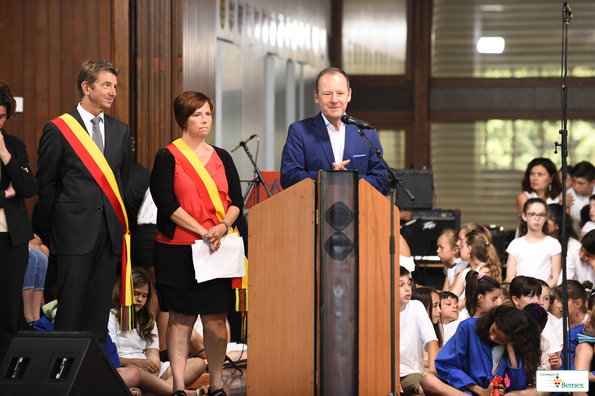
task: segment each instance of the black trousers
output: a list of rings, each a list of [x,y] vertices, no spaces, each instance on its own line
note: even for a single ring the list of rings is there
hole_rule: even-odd
[[[93,331],[102,345],[106,342],[112,291],[114,285],[119,256],[113,253],[113,249],[104,214],[98,236],[94,246],[90,252],[84,255],[56,255],[58,308],[55,323],[55,330],[67,331],[88,330]]]
[[[28,262],[28,244],[26,243],[13,248],[9,233],[0,233],[0,300],[2,303],[2,313],[0,316],[0,362],[3,360],[8,350],[13,337],[19,328],[24,327],[25,322],[23,310],[22,289]]]

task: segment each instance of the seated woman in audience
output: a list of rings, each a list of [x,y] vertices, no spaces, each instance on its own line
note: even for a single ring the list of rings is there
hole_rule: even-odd
[[[469,261],[469,267],[459,273],[452,285],[450,291],[459,296],[460,301],[459,306],[460,309],[464,307],[463,301],[465,288],[466,276],[469,271],[477,271],[489,276],[500,282],[501,280],[501,264],[497,252],[495,248],[486,235],[486,233],[474,230],[465,235],[460,244],[460,252],[462,260]]]
[[[522,310],[528,305],[534,303],[538,304],[542,291],[542,287],[539,280],[533,277],[517,276],[511,281],[510,289],[511,301],[515,307]],[[542,342],[542,352],[549,356],[549,362],[546,364],[553,369],[560,368],[560,357],[561,347],[554,328],[546,321],[541,331],[542,337],[547,341],[547,345]]]
[[[120,330],[119,322],[120,316],[120,295],[121,279],[119,279],[114,288],[112,298],[112,308],[108,328],[109,334],[116,345],[122,366],[134,365],[140,369],[141,377],[139,388],[144,391],[157,395],[168,396],[172,394],[173,380],[168,362],[162,363],[159,358],[159,345],[157,329],[151,307],[147,302],[151,299],[152,290],[150,277],[144,268],[138,267],[132,270],[132,278],[134,291],[135,309],[134,319],[136,323],[135,329],[130,331]],[[185,382],[186,386],[193,384],[201,374],[205,372],[206,366],[205,362],[199,358],[188,359],[185,374]]]
[[[536,370],[540,363],[540,344],[539,329],[533,318],[527,314],[513,307],[503,305],[492,309],[479,318],[471,318],[461,322],[454,336],[442,349],[435,360],[436,372],[427,374],[420,381],[426,395],[465,395],[471,393],[481,395],[492,395],[493,386],[490,382],[494,377],[508,375],[510,382],[509,390],[522,390],[535,382]]]
[[[582,324],[586,320],[587,302],[588,296],[586,288],[590,289],[594,286],[590,281],[586,281],[582,284],[575,280],[568,280],[567,283],[568,309],[568,316],[569,328],[571,329]],[[562,300],[563,302],[563,293],[562,286],[558,286],[555,290],[554,310],[558,312],[561,318],[563,313]]]
[[[517,196],[517,208],[520,215],[524,213],[524,205],[527,200],[533,198],[540,198],[548,204],[558,203],[561,199],[562,187],[560,180],[557,176],[557,170],[555,165],[550,159],[544,158],[535,158],[527,166],[522,182],[523,191]]]
[[[485,313],[489,311],[493,308],[499,306],[501,302],[501,294],[499,282],[489,276],[483,274],[483,272],[469,271],[466,277],[466,298],[467,306],[459,314],[459,320],[464,320],[470,317],[478,318]]]
[[[458,238],[458,234],[456,230],[450,229],[444,229],[439,237],[437,241],[437,254],[444,266],[445,281],[442,290],[447,292],[454,281],[456,275],[468,266],[468,262],[463,261],[460,257],[458,245],[457,246]]]
[[[525,202],[520,227],[521,236],[510,243],[507,249],[509,256],[507,264],[507,276],[506,281],[510,282],[516,276],[520,275],[529,276],[544,280],[552,287],[556,287],[561,268],[561,246],[558,240],[547,235],[546,219],[548,215],[548,207],[544,201],[538,198],[531,198]]]

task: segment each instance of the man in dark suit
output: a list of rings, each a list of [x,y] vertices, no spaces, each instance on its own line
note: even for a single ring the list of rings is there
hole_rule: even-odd
[[[122,251],[123,229],[114,208],[101,188],[62,132],[54,122],[48,122],[44,127],[38,151],[38,171],[36,175],[40,209],[50,233],[50,253],[56,257],[57,275],[56,282],[59,304],[55,325],[56,330],[93,330],[101,342],[105,343],[112,291],[119,257]],[[129,126],[103,113],[110,108],[116,95],[118,69],[104,59],[87,60],[83,65],[77,80],[79,95],[82,101],[69,114],[90,134],[104,156],[115,177],[119,190],[123,194],[128,180],[130,168],[131,144]]]
[[[316,117],[303,120],[290,125],[287,140],[283,150],[280,171],[282,188],[286,188],[306,178],[317,180],[319,170],[359,170],[359,177],[363,178],[383,194],[388,193],[387,171],[365,140],[359,135],[357,127],[343,124],[341,118],[345,113],[348,103],[351,99],[351,91],[348,78],[345,72],[338,68],[330,67],[320,72],[316,80],[316,89],[314,93],[314,100],[319,104],[321,112]],[[383,151],[375,128],[363,131],[373,145]]]

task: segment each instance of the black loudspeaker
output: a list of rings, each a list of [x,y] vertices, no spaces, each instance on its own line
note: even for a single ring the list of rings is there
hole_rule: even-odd
[[[420,260],[439,261],[437,254],[437,241],[441,233],[445,229],[453,229],[458,232],[460,228],[460,210],[430,210],[426,211],[412,211],[412,220],[401,225],[401,234],[405,239],[410,247],[411,253],[415,260]]]
[[[79,396],[131,396],[130,391],[98,342],[92,332],[23,331],[17,333],[4,360],[0,369],[0,395],[18,396],[16,395]]]
[[[504,227],[502,226],[490,225],[486,228],[491,232],[493,244],[496,249],[501,262],[504,263],[506,262],[508,255],[505,250],[505,240]]]
[[[429,169],[397,169],[396,171],[404,186],[409,189],[415,198],[415,201],[411,201],[402,191],[398,190],[397,193],[396,205],[401,210],[413,210],[432,209],[433,205],[433,172]]]

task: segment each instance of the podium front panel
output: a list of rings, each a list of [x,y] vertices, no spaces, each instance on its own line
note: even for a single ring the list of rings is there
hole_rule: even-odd
[[[320,175],[320,204],[319,208],[320,256],[320,378],[321,394],[325,396],[339,395],[346,396],[358,394],[358,245],[357,237],[358,211],[358,171],[322,171]]]

